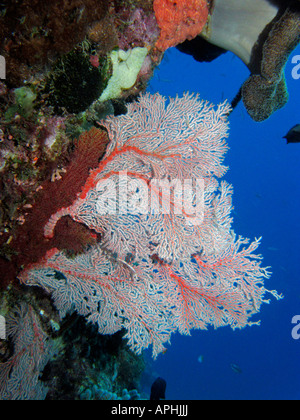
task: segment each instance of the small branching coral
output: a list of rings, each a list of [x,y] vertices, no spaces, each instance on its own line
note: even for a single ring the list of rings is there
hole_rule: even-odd
[[[4,287],[15,279],[22,266],[26,266],[30,263],[37,262],[45,255],[46,251],[54,247],[71,251],[77,252],[93,239],[93,233],[86,227],[65,218],[56,227],[56,234],[53,242],[48,240],[44,237],[44,226],[52,214],[62,207],[71,205],[84,185],[91,169],[97,166],[105,150],[108,138],[104,130],[94,128],[85,132],[74,143],[74,150],[69,155],[70,163],[64,167],[62,171],[54,173],[52,177],[44,181],[35,195],[35,202],[27,210],[22,224],[18,228],[9,242],[9,247],[2,259],[0,254],[0,285]],[[8,253],[10,258],[5,257]]]
[[[12,339],[14,347],[14,354],[6,361],[0,364],[0,400],[40,400],[45,398],[47,393],[47,389],[39,379],[40,373],[50,359],[53,350],[47,336],[43,330],[40,322],[32,307],[26,303],[22,302],[20,306],[16,307],[14,313],[11,313],[8,322],[8,336]]]
[[[217,327],[229,325],[234,329],[254,324],[248,319],[258,312],[266,294],[264,282],[269,276],[268,269],[261,267],[261,257],[254,254],[260,240],[251,242],[235,235],[231,228],[232,187],[223,180],[220,184],[217,178],[223,176],[227,168],[222,164],[227,147],[227,117],[230,107],[225,103],[215,108],[211,105],[199,100],[197,96],[186,94],[181,98],[170,99],[167,105],[164,96],[145,94],[137,102],[130,104],[126,115],[108,118],[101,122],[107,129],[110,140],[106,153],[98,167],[91,172],[84,186],[71,206],[62,208],[51,216],[44,229],[45,237],[54,238],[56,222],[67,215],[101,235],[101,241],[82,254],[70,259],[61,251],[53,249],[37,263],[26,268],[19,277],[22,283],[41,286],[50,292],[62,317],[73,308],[99,327],[100,333],[111,334],[125,327],[129,345],[137,354],[152,344],[154,357],[163,351],[173,332],[189,334],[191,329],[205,329],[210,325]],[[281,297],[274,291],[270,291],[277,298]]]

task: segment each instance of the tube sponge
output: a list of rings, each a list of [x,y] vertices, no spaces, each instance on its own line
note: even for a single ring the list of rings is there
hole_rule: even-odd
[[[249,115],[256,121],[262,121],[268,118],[277,110],[284,106],[288,100],[288,93],[284,73],[284,69],[289,56],[300,40],[300,0],[280,0],[276,1],[264,0],[213,0],[211,14],[207,24],[201,35],[211,43],[232,52],[242,59],[252,73],[243,85],[237,98],[242,98]]]
[[[266,40],[263,46],[260,72],[249,77],[242,87],[242,96],[244,104],[250,116],[257,122],[263,121],[271,116],[277,110],[283,107],[287,102],[289,97],[285,81],[284,70],[287,61],[290,54],[300,41],[300,12],[299,8],[289,7],[283,14],[279,20],[275,23]]]

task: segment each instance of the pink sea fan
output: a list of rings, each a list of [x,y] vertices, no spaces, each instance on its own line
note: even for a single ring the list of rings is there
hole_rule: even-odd
[[[189,335],[191,329],[206,329],[209,324],[218,327],[228,325],[234,329],[252,325],[249,317],[258,312],[266,294],[263,280],[269,277],[269,271],[261,266],[261,257],[253,254],[260,242],[236,238],[232,230],[230,219],[232,187],[224,181],[217,181],[228,169],[222,164],[226,150],[227,117],[230,107],[225,103],[216,108],[192,95],[187,94],[167,101],[163,96],[146,94],[137,102],[130,104],[126,115],[108,118],[100,123],[107,129],[110,140],[105,156],[96,169],[92,171],[84,187],[73,204],[52,215],[45,228],[45,236],[52,237],[56,223],[61,217],[68,215],[102,235],[102,242],[83,254],[71,259],[54,248],[42,261],[21,272],[20,280],[29,285],[39,285],[51,292],[61,316],[74,309],[90,321],[98,325],[100,333],[111,334],[124,327],[129,346],[138,353],[152,344],[154,358],[161,352],[174,331]],[[186,197],[185,190],[194,183],[196,187],[190,189]],[[270,291],[277,298],[281,297],[274,291]],[[186,200],[190,205],[187,211]]]
[[[47,336],[43,330],[40,322],[32,307],[26,303],[23,302],[20,306],[16,307],[7,320],[8,336],[12,339],[14,352],[12,356],[5,362],[0,364],[0,400],[40,400],[45,399],[48,390],[39,379],[40,372],[43,370],[53,353],[53,345],[47,341]]]
[[[216,250],[207,234],[211,236],[211,230],[223,229],[221,220],[224,210],[218,210],[220,203],[220,196],[229,196],[225,182],[221,184],[219,193],[216,177],[221,177],[228,169],[222,164],[227,147],[224,139],[227,135],[227,114],[229,110],[229,104],[222,104],[215,110],[213,106],[203,101],[199,101],[197,96],[185,94],[183,98],[171,99],[166,108],[166,99],[160,95],[145,94],[139,101],[129,105],[127,115],[109,118],[101,122],[107,129],[110,140],[106,153],[98,168],[92,172],[77,200],[67,209],[62,209],[50,218],[49,222],[45,227],[45,237],[52,237],[55,226],[60,217],[68,215],[100,233],[104,233],[104,242],[108,244],[108,248],[123,258],[129,253],[140,257],[149,253],[149,243],[151,242],[152,253],[167,261],[185,257],[199,251],[211,253]],[[177,182],[184,186],[187,180],[201,181],[203,197],[203,222],[200,230],[193,225],[191,217],[183,211],[183,200],[175,200],[174,196],[167,203],[161,189]],[[130,207],[134,200],[138,202],[142,186],[147,187],[148,199],[152,208],[144,214],[132,214]],[[131,191],[124,200],[114,196],[115,192],[128,191],[129,187]],[[168,206],[169,211],[155,211],[155,202],[163,209]],[[106,215],[101,210],[105,203],[115,207],[108,208]],[[110,180],[110,188],[106,187]],[[140,223],[135,223],[138,217]]]

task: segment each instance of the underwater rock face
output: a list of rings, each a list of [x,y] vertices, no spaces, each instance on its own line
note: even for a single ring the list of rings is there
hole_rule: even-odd
[[[100,58],[95,55],[91,55],[90,48],[85,51],[83,47],[77,49],[62,57],[55,66],[46,85],[46,90],[49,94],[47,101],[52,105],[57,113],[62,113],[64,108],[70,113],[77,113],[85,111],[103,92],[111,75],[111,64],[109,59],[105,58]]]
[[[259,310],[265,291],[263,281],[270,276],[253,254],[260,240],[250,243],[242,239],[234,243],[229,232],[232,187],[211,179],[207,191],[213,210],[209,210],[209,219],[200,240],[187,244],[192,228],[164,220],[161,232],[153,223],[140,222],[139,234],[118,220],[103,222],[99,215],[90,211],[96,176],[114,177],[115,164],[122,169],[130,168],[141,178],[156,174],[167,176],[164,165],[174,174],[182,161],[190,159],[189,148],[176,143],[179,138],[174,135],[176,145],[151,144],[151,135],[142,139],[143,124],[136,129],[121,154],[110,142],[107,160],[101,161],[109,140],[106,132],[97,124],[106,114],[123,115],[137,106],[138,114],[144,114],[134,100],[145,88],[167,48],[198,35],[206,24],[203,35],[239,55],[252,73],[242,88],[244,104],[254,121],[262,121],[286,103],[288,97],[283,71],[287,58],[299,40],[299,1],[260,0],[63,0],[4,0],[0,5],[0,55],[6,58],[6,80],[0,83],[0,288],[5,289],[7,310],[14,309],[13,326],[5,357],[0,353],[0,397],[30,399],[45,398],[49,386],[49,398],[116,399],[136,399],[139,374],[143,367],[142,358],[130,351],[120,333],[108,337],[99,335],[96,327],[87,333],[79,316],[61,322],[52,301],[56,303],[61,315],[74,308],[99,326],[101,332],[110,334],[124,327],[130,346],[137,354],[152,343],[154,356],[165,351],[164,345],[174,330],[188,335],[190,329],[229,324],[235,329],[252,322],[247,319]],[[215,155],[200,165],[207,178],[222,176],[226,169],[221,162],[227,145],[222,143],[213,148]],[[242,276],[239,264],[251,272],[253,289],[226,280],[227,274]],[[60,357],[48,365],[53,352],[47,345],[62,331],[65,341]],[[184,108],[181,126],[190,130],[194,127],[190,118],[191,106]],[[80,197],[83,213],[67,212]],[[47,319],[47,311],[39,308],[42,301],[47,303],[55,317]],[[148,108],[151,128],[158,121],[151,112],[155,102]],[[230,108],[225,106],[218,128],[222,127]],[[204,135],[202,157],[210,153]],[[188,263],[175,265],[182,255],[188,255]],[[103,124],[109,131],[114,125],[112,117]],[[249,19],[249,11],[258,9],[263,12]],[[190,165],[193,170],[197,168],[195,151]],[[222,279],[220,288],[214,286],[212,279]],[[121,125],[116,131],[122,136],[126,131]],[[214,233],[224,241],[211,240]],[[34,370],[27,360],[36,360]],[[158,324],[162,335],[155,336]],[[71,292],[64,301],[63,291]],[[179,233],[174,240],[174,225]],[[198,255],[190,256],[197,246]],[[149,232],[155,236],[149,243]],[[215,55],[226,51],[218,48]],[[174,318],[174,306],[178,316]],[[158,107],[157,116],[163,107]],[[273,296],[280,298],[274,290]]]
[[[12,267],[15,260],[15,239],[35,201],[39,199],[39,192],[45,182],[59,178],[68,164],[74,141],[82,132],[91,128],[101,118],[111,112],[122,113],[126,112],[125,98],[131,98],[145,88],[154,68],[160,61],[162,54],[154,50],[154,45],[159,35],[151,0],[131,0],[127,2],[119,0],[80,0],[44,2],[13,1],[0,4],[0,53],[6,60],[6,80],[0,82],[0,159],[2,206],[0,210],[0,272],[6,272],[0,283],[4,286],[14,275],[15,269],[7,270],[8,266]],[[117,56],[118,65],[112,79],[113,69],[112,57]],[[117,98],[114,102],[108,101],[104,103],[98,100],[105,90],[102,100]],[[109,90],[105,89],[110,80]]]
[[[104,0],[75,0],[69,1],[54,0],[50,1],[36,0],[34,2],[27,0],[20,2],[16,0],[12,0],[1,4],[0,15],[0,52],[6,57],[7,67],[7,76],[10,86],[21,86],[25,80],[36,76],[37,72],[43,71],[46,64],[63,54],[67,53],[85,38],[87,29],[92,23],[101,20],[108,13],[110,1]]]

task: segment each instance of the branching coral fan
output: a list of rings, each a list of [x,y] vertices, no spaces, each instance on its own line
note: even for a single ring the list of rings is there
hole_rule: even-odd
[[[153,5],[156,19],[161,32],[158,40],[156,46],[159,50],[164,51],[167,49],[185,41],[186,39],[190,40],[200,34],[208,18],[208,5],[206,0],[154,0]]]
[[[74,151],[70,156],[71,162],[66,167],[63,176],[54,182],[49,179],[44,182],[40,191],[37,193],[36,202],[26,215],[24,224],[20,226],[16,233],[15,237],[11,242],[11,247],[13,254],[9,261],[0,258],[0,282],[3,287],[9,282],[14,280],[21,267],[40,260],[45,255],[46,251],[55,247],[61,249],[65,249],[77,252],[88,242],[92,240],[91,231],[82,225],[74,223],[70,220],[63,219],[56,227],[56,234],[52,242],[45,238],[43,232],[44,226],[50,216],[63,206],[66,207],[72,204],[75,199],[88,178],[90,169],[96,167],[103,154],[108,141],[107,134],[103,130],[92,128],[91,130],[83,133],[76,142]]]
[[[51,292],[61,316],[74,309],[92,322],[98,324],[100,333],[111,334],[125,327],[129,346],[138,353],[152,344],[154,357],[164,350],[164,344],[169,341],[172,331],[189,334],[191,329],[206,329],[209,324],[217,327],[229,325],[234,329],[253,324],[248,319],[259,310],[265,296],[264,279],[269,278],[269,271],[261,266],[260,256],[253,254],[259,244],[259,239],[251,243],[241,237],[237,238],[231,228],[231,186],[224,181],[217,181],[226,171],[223,161],[226,150],[228,104],[221,104],[215,110],[212,105],[198,100],[197,96],[186,94],[181,98],[170,99],[167,105],[164,96],[147,94],[128,106],[128,114],[101,121],[108,131],[110,141],[106,153],[98,168],[92,171],[84,187],[72,205],[52,215],[44,230],[46,238],[54,237],[56,223],[66,214],[102,235],[102,240],[86,252],[71,259],[58,249],[52,249],[45,258],[23,271],[19,279],[28,285],[39,285]],[[275,297],[280,298],[276,292],[271,291]]]
[[[14,354],[5,362],[0,364],[0,400],[44,400],[48,390],[39,379],[39,374],[44,368],[51,357],[53,350],[51,343],[47,341],[47,337],[42,328],[41,324],[32,307],[26,303],[22,302],[21,306],[16,307],[14,311],[10,316],[8,320],[8,335],[12,338],[13,342]]]

